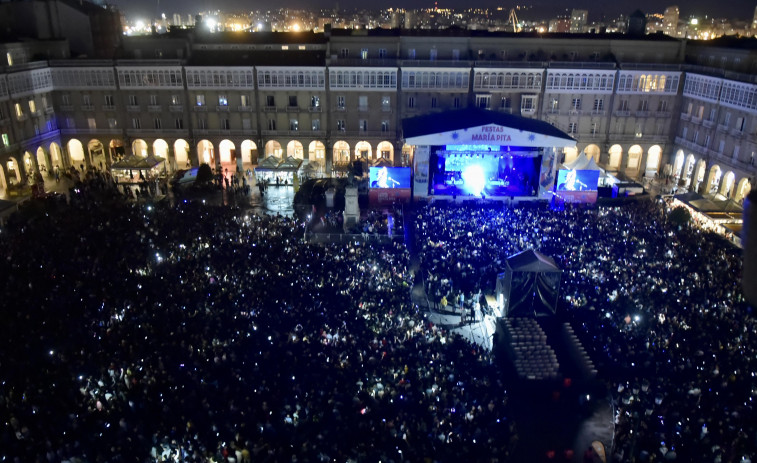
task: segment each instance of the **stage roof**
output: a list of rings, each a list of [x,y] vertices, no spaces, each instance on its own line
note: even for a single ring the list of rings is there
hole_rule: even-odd
[[[507,265],[512,271],[531,272],[560,272],[560,270],[553,259],[533,249],[529,249],[507,258]]]
[[[449,111],[403,119],[402,123],[403,135],[406,143],[412,145],[440,145],[457,144],[506,145],[524,147],[572,147],[577,143],[572,137],[548,123],[542,121],[494,111],[475,108],[468,108],[463,110]]]

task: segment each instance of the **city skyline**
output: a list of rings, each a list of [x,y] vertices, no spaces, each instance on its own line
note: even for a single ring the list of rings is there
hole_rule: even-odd
[[[244,2],[237,0],[210,1],[206,0],[137,0],[131,1],[117,0],[113,3],[128,16],[158,17],[162,14],[169,16],[175,13],[184,14],[193,14],[205,11],[222,11],[228,13],[235,13],[251,11],[263,11],[284,8],[309,10],[328,9],[352,10],[365,8],[366,4],[353,0],[290,0],[276,4],[273,8],[270,4],[262,2]],[[598,21],[614,18],[620,15],[628,15],[637,10],[647,14],[662,13],[666,7],[676,5],[676,3],[663,4],[649,0],[633,2],[613,2],[609,4],[599,4],[587,1],[575,2],[564,0],[537,0],[521,6],[518,10],[519,17],[530,20],[543,19],[569,14],[572,9],[584,9],[589,11],[588,21]],[[701,0],[678,4],[682,19],[691,16],[736,19],[751,22],[754,12],[754,3],[740,0],[717,5]],[[371,8],[376,9],[398,8],[411,10],[437,7],[441,9],[462,10],[472,8],[502,9],[506,11],[517,6],[504,4],[495,0],[482,0],[474,4],[457,4],[453,2],[422,0],[411,0],[398,4],[393,0],[371,3]]]

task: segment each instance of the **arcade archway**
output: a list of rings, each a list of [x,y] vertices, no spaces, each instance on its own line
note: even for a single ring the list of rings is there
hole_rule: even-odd
[[[738,183],[735,194],[733,199],[738,202],[742,201],[751,191],[751,182],[746,178],[742,178]]]
[[[377,158],[389,161],[393,163],[394,157],[394,147],[392,143],[388,141],[383,141],[378,144],[377,149]]]
[[[62,170],[66,164],[64,161],[61,148],[56,142],[52,142],[49,147],[51,160],[53,169],[57,168]]]
[[[621,165],[622,159],[622,151],[623,151],[621,146],[616,144],[610,147],[609,151],[609,155],[608,170],[617,171],[619,170]]]
[[[287,145],[287,157],[292,157],[298,159],[304,159],[304,151],[302,143],[296,140],[291,140]]]
[[[225,139],[220,142],[219,146],[219,150],[220,160],[221,164],[234,164],[236,161],[236,151],[235,144],[229,140]]]
[[[325,146],[322,142],[318,141],[312,141],[308,147],[308,158],[311,162],[315,162],[315,161],[323,163],[325,159]]]
[[[685,156],[683,150],[678,150],[676,154],[674,159],[673,170],[673,176],[676,178],[680,178],[682,175]]]
[[[250,140],[244,140],[240,146],[241,152],[242,162],[245,166],[249,165],[256,164],[258,160],[258,152],[256,144]]]
[[[88,150],[90,155],[91,165],[100,170],[104,171],[109,164],[105,154],[104,146],[98,139],[94,139],[89,141],[88,146]]]
[[[635,174],[639,172],[641,164],[641,159],[643,152],[643,148],[639,145],[634,145],[630,147],[628,153],[628,157],[626,169],[628,173]]]
[[[148,152],[148,144],[144,140],[140,139],[135,139],[132,144],[132,151],[135,156],[147,157],[149,153]]]
[[[83,169],[85,160],[84,149],[82,144],[79,140],[75,139],[71,139],[67,144],[68,153],[70,158],[73,165],[77,168]]]
[[[111,158],[114,162],[122,159],[126,156],[126,151],[124,146],[124,142],[120,139],[112,139],[109,143],[109,147]]]
[[[645,175],[649,176],[653,176],[658,173],[660,166],[661,159],[662,149],[659,145],[654,145],[648,149],[647,158],[645,170]]]
[[[211,166],[211,168],[215,168],[215,160],[214,145],[210,141],[206,140],[201,140],[197,145],[198,156],[199,164],[207,164]]]
[[[180,139],[174,143],[174,154],[175,162],[178,168],[187,168],[191,167],[191,163],[189,159],[189,152],[190,148],[189,144],[186,140]]]
[[[735,183],[735,175],[732,171],[728,171],[722,178],[719,189],[719,194],[723,195],[727,200],[733,196]]]
[[[370,144],[366,141],[361,141],[356,144],[355,149],[355,159],[359,160],[370,161],[372,158],[372,148]]]
[[[577,158],[578,154],[578,151],[576,147],[565,147],[567,148],[563,148],[564,155],[564,159],[563,163],[566,164],[573,162]]]
[[[270,140],[265,144],[265,148],[264,150],[266,158],[272,156],[281,159],[283,154],[283,151],[279,142],[275,140]]]
[[[718,190],[722,176],[722,170],[719,165],[713,165],[710,169],[706,184],[706,189],[702,192],[705,194],[714,194],[718,192]]]
[[[48,175],[52,172],[52,168],[51,163],[49,157],[45,151],[43,147],[38,147],[36,154],[37,165],[41,174]]]
[[[346,141],[340,140],[335,143],[333,149],[333,159],[334,163],[350,163],[350,146]]]
[[[589,144],[584,150],[584,152],[588,159],[592,159],[598,164],[600,160],[600,147],[595,144]]]

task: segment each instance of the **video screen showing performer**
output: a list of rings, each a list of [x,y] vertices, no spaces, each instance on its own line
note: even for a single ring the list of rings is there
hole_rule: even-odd
[[[398,188],[408,189],[411,187],[410,182],[411,177],[410,168],[400,167],[369,167],[369,180],[371,188],[382,189],[391,188],[389,189]]]
[[[568,170],[562,170],[558,171],[557,184],[556,191],[596,191],[599,178],[599,170],[576,170],[570,169]]]

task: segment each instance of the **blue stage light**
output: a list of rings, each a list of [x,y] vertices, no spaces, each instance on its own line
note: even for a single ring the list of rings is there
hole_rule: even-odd
[[[480,165],[476,164],[469,165],[463,170],[461,175],[466,189],[473,195],[478,196],[483,192],[486,182],[484,171]]]

